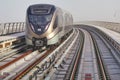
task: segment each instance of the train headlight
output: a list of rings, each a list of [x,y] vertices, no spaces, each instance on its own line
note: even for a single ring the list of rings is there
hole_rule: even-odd
[[[35,33],[35,30],[32,24],[30,24],[30,26]]]
[[[50,24],[49,22],[45,28],[45,30],[47,30]]]

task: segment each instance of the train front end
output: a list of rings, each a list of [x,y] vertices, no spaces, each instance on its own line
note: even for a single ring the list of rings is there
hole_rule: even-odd
[[[27,10],[26,26],[26,41],[28,45],[31,45],[35,47],[40,47],[47,46],[47,38],[46,36],[50,34],[52,32],[52,28],[50,27],[49,27],[51,23],[52,18],[55,10],[55,7],[53,5],[39,4],[38,5],[34,5],[30,6]]]

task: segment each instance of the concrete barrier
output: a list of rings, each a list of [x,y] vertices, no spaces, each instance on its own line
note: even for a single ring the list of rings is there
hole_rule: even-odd
[[[94,25],[107,28],[108,29],[115,31],[120,33],[120,23],[112,22],[98,21],[80,21],[82,22],[78,22],[74,24],[81,24]]]

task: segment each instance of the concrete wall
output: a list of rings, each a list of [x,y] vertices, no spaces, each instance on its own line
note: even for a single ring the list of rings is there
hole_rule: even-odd
[[[112,30],[120,33],[120,23],[111,22],[99,21],[82,21],[81,23],[80,21],[79,24],[83,24],[94,25],[104,27]],[[77,24],[78,24],[78,23],[74,23]]]

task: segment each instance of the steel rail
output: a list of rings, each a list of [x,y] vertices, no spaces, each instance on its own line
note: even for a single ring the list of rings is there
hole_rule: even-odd
[[[76,71],[78,67],[79,61],[82,53],[84,42],[84,36],[83,32],[79,30],[80,33],[78,34],[81,34],[80,39],[81,39],[78,47],[79,48],[77,52],[76,58],[73,69],[72,70],[71,74],[69,79],[72,80],[76,79],[75,78]]]
[[[2,70],[9,66],[10,65],[16,62],[24,57],[28,55],[33,51],[30,50],[24,53],[20,56],[9,62],[1,66],[0,65],[0,70]]]
[[[91,37],[93,41],[94,46],[97,59],[99,70],[99,72],[101,80],[108,80],[108,76],[105,68],[104,65],[102,58],[101,58],[99,49],[96,41],[90,32],[89,32],[91,35]]]

